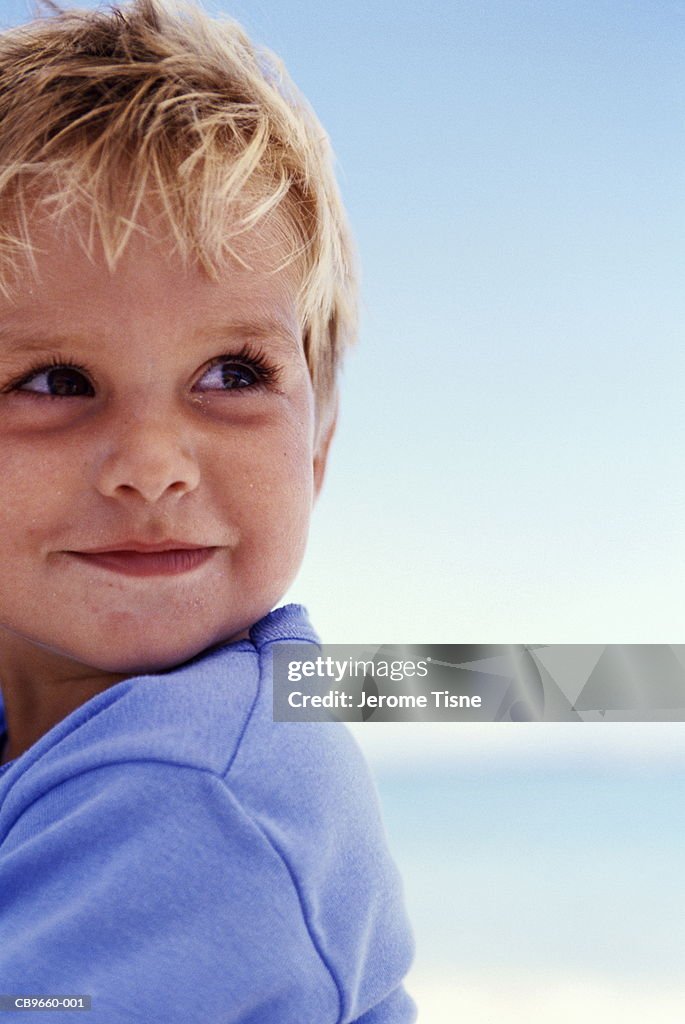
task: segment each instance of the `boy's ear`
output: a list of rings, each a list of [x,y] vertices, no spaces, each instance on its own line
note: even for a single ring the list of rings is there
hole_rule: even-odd
[[[327,418],[328,422],[321,429],[316,444],[313,461],[314,499],[318,498],[324,479],[330,445],[336,429],[338,417],[338,396],[336,395],[332,408]]]

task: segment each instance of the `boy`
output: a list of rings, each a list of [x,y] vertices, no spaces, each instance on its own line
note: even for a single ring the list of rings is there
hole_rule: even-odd
[[[4,706],[0,806],[0,995],[90,997],[96,1024],[202,1022],[404,1024],[414,1016],[401,982],[412,954],[397,875],[387,853],[365,770],[346,733],[337,724],[274,724],[270,696],[270,649],[275,642],[317,640],[302,608],[273,608],[293,578],[303,553],[312,502],[320,489],[335,419],[337,369],[355,323],[350,247],[322,130],[272,58],[253,47],[238,28],[156,0],[138,0],[120,11],[59,13],[0,38],[0,469],[4,495],[0,511],[0,676]],[[51,1021],[71,1021],[73,1001],[52,1003]]]

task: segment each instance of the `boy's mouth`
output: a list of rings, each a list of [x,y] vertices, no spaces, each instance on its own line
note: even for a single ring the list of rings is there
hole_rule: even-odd
[[[115,572],[131,576],[175,575],[190,571],[205,563],[219,548],[185,544],[178,541],[169,541],[156,544],[148,544],[132,541],[109,548],[101,548],[84,551],[71,551],[65,552],[81,561]]]

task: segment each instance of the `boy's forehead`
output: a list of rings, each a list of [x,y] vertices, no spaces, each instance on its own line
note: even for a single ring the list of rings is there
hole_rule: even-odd
[[[238,337],[248,334],[257,342],[277,336],[300,347],[299,301],[300,275],[295,264],[290,262],[280,225],[262,224],[241,234],[234,252],[212,276],[196,261],[185,260],[175,253],[168,237],[144,223],[132,233],[113,267],[108,264],[101,242],[88,243],[83,225],[53,224],[48,217],[34,221],[31,234],[35,247],[33,265],[9,296],[0,296],[0,339],[3,343],[40,343],[34,332],[48,328],[54,337],[78,330],[78,323],[103,329],[135,319],[152,321],[161,314],[191,321],[195,333]]]

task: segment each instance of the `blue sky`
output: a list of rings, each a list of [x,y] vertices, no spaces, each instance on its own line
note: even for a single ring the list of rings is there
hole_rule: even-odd
[[[682,411],[683,147],[685,8],[675,3],[500,2],[480,4],[242,5],[236,13],[281,52],[328,127],[339,155],[343,187],[359,243],[364,277],[363,337],[347,374],[341,430],[300,588],[327,638],[360,640],[505,641],[536,636],[553,642],[666,641],[680,625],[683,559]]]

